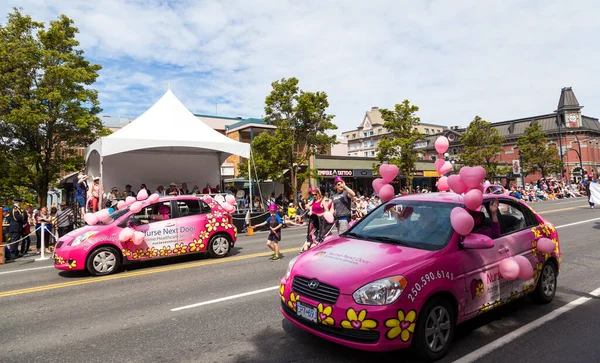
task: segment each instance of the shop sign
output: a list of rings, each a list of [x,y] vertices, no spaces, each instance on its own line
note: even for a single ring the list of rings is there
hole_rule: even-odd
[[[323,176],[329,176],[333,177],[337,176],[344,177],[351,177],[354,175],[353,170],[341,169],[319,169],[318,171],[318,175]]]
[[[425,177],[437,177],[441,176],[436,172],[438,171],[424,171],[423,173]]]

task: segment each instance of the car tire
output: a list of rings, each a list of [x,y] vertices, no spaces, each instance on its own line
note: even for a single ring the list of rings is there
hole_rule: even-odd
[[[412,343],[413,351],[420,361],[429,362],[438,360],[444,357],[449,350],[454,335],[456,322],[456,314],[452,303],[447,299],[440,296],[429,300],[421,309]]]
[[[121,255],[114,247],[104,246],[94,250],[88,255],[86,263],[86,269],[91,275],[98,276],[105,276],[117,272],[121,265]]]
[[[231,246],[231,239],[228,235],[224,234],[215,234],[210,240],[208,244],[207,250],[210,257],[215,258],[222,258],[226,256],[230,252]]]
[[[546,304],[551,302],[555,296],[557,284],[557,269],[555,264],[551,261],[547,261],[544,265],[538,279],[537,284],[535,289],[531,295],[531,299],[535,302],[541,304]]]

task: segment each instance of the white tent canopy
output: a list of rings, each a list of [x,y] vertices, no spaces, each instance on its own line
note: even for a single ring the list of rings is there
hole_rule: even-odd
[[[86,167],[88,174],[101,177],[100,182],[108,192],[113,185],[123,192],[125,184],[131,184],[136,191],[143,182],[153,192],[159,184],[168,187],[169,183],[187,183],[189,188],[196,184],[202,189],[208,182],[214,187],[220,184],[220,169],[223,162],[232,154],[250,158],[250,145],[236,141],[211,128],[193,115],[177,98],[169,89],[154,105],[138,118],[109,136],[101,138],[89,146],[86,152]]]

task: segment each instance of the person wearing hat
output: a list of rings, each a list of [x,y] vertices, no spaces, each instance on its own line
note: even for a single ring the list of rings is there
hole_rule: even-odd
[[[170,186],[166,193],[169,196],[177,196],[179,195],[179,191],[176,183],[172,182],[171,184],[170,182]]]
[[[335,224],[339,235],[348,229],[348,225],[351,219],[352,203],[352,199],[356,195],[354,191],[346,185],[342,178],[338,176],[335,179],[335,189],[336,193],[332,195],[333,205],[333,212],[335,220]]]
[[[8,228],[9,236],[8,243],[20,241],[24,229],[24,225],[27,221],[24,213],[21,209],[20,206],[22,202],[22,198],[15,198],[13,207],[9,211],[8,219],[9,225],[9,230]],[[16,258],[18,254],[18,243],[12,243],[9,247],[11,252],[11,256],[7,256],[7,259]]]
[[[75,195],[75,199],[80,209],[80,216],[82,217],[85,213],[86,199],[87,191],[88,187],[86,181],[90,177],[81,173],[79,173],[78,178],[74,180],[74,188],[76,192]]]
[[[283,222],[277,213],[278,208],[276,204],[270,204],[268,207],[269,217],[263,222],[253,226],[251,225],[247,227],[254,229],[268,224],[270,229],[266,244],[273,252],[271,259],[273,262],[280,259],[279,247],[279,243],[281,240],[281,229],[283,226]]]

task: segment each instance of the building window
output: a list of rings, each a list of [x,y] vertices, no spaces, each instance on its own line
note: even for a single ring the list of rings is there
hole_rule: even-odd
[[[371,156],[374,156],[375,155],[375,151],[371,151]]]
[[[364,156],[368,156],[368,152],[364,152]]]
[[[427,128],[423,129],[425,130],[425,134],[429,134],[429,129]]]
[[[425,148],[427,145],[427,141],[418,141],[420,142],[416,142],[414,147],[417,148]]]
[[[433,161],[435,161],[437,159],[435,155],[431,155],[430,159]]]
[[[375,146],[375,142],[373,141],[374,140],[370,141],[370,147],[374,147]]]
[[[368,147],[369,144],[366,140],[363,144],[363,147],[366,147],[364,148]]]
[[[374,135],[374,131],[370,131],[369,135],[372,136]]]
[[[378,134],[380,134],[382,130],[381,128],[378,128],[377,131]]]
[[[356,139],[356,135],[354,132],[352,135],[353,140],[355,137]]]

